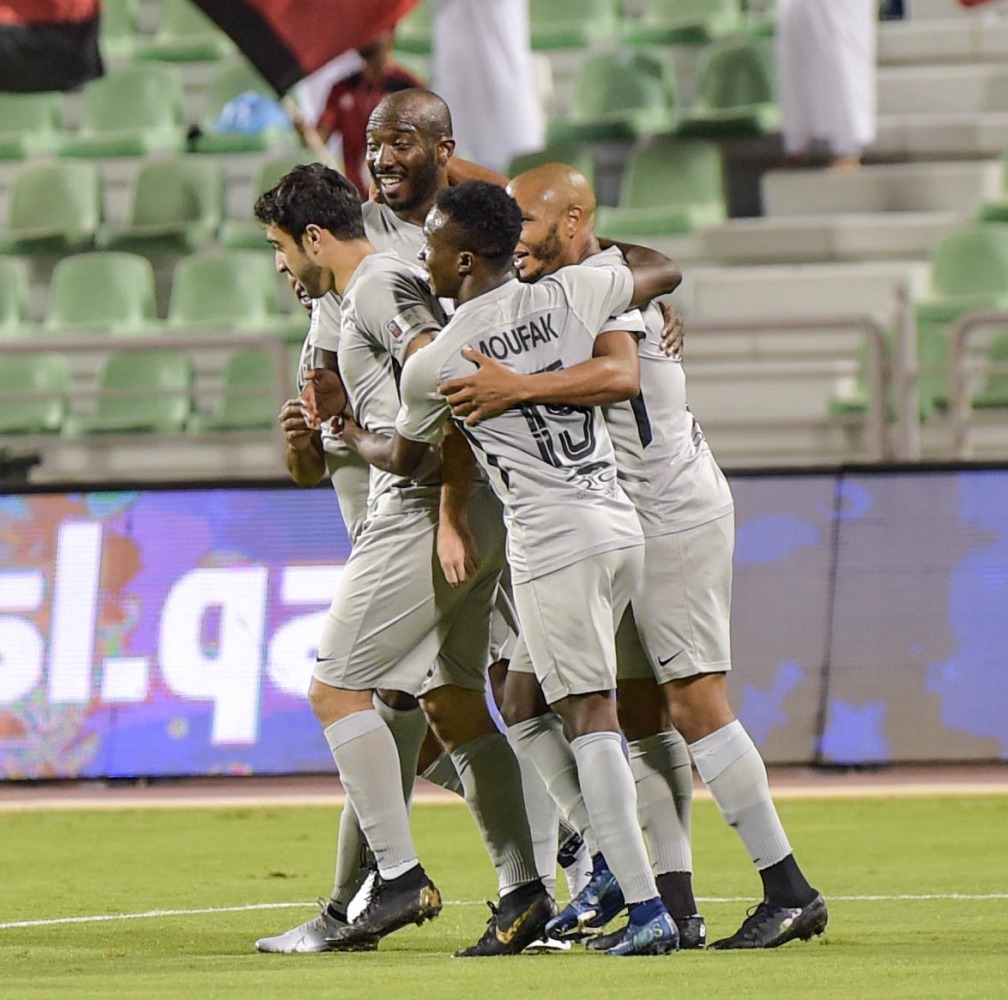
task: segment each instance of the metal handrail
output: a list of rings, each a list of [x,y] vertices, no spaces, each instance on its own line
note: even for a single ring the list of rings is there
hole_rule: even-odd
[[[198,353],[205,350],[261,348],[266,352],[272,363],[273,371],[272,391],[278,410],[290,395],[287,346],[280,337],[263,333],[173,332],[170,337],[143,336],[105,336],[64,334],[0,342],[0,354],[40,354],[44,353],[71,354],[91,353],[112,354],[122,351],[189,351]],[[178,395],[177,389],[163,393],[156,390],[145,394],[151,396]],[[71,390],[70,397],[96,395],[91,389],[77,394]],[[277,435],[277,449],[281,452],[282,438]],[[23,399],[27,394],[17,391],[16,396]],[[121,395],[132,395],[132,390],[126,389]]]
[[[977,370],[997,371],[1007,366],[986,363],[981,365],[972,364],[967,360],[966,351],[969,338],[977,329],[997,325],[1008,325],[1008,310],[973,310],[955,320],[950,331],[949,360],[948,376],[950,389],[949,412],[952,427],[953,445],[956,458],[963,459],[971,457],[972,447],[970,437],[972,408],[972,399],[969,389],[969,375]]]
[[[866,314],[847,314],[821,315],[744,318],[691,319],[686,322],[687,343],[691,334],[709,335],[772,332],[791,330],[820,334],[850,331],[860,332],[867,342],[870,362],[867,370],[868,406],[866,420],[872,457],[881,461],[894,456],[887,432],[885,398],[885,388],[890,378],[890,366],[884,327],[873,317]],[[759,373],[750,373],[752,377],[769,377],[798,378],[829,371],[828,366],[837,362],[825,359],[821,365],[810,363],[794,363],[784,360],[775,368],[762,363]]]

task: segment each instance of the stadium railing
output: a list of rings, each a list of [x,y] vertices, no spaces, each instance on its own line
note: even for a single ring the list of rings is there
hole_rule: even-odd
[[[0,442],[37,452],[42,460],[38,478],[49,480],[67,475],[84,480],[99,478],[145,479],[166,476],[177,478],[209,478],[249,474],[248,462],[227,463],[227,450],[253,444],[263,466],[261,475],[272,475],[283,468],[284,439],[279,430],[204,430],[197,419],[182,433],[122,432],[74,435],[59,434],[17,435]],[[0,363],[5,355],[36,355],[51,351],[69,358],[72,368],[93,367],[96,359],[129,352],[150,352],[153,346],[187,354],[193,359],[197,379],[191,388],[195,413],[210,414],[214,409],[207,399],[216,400],[229,390],[221,357],[254,348],[262,350],[272,363],[271,392],[277,412],[292,390],[289,346],[280,338],[272,335],[180,331],[154,346],[149,336],[106,337],[89,334],[4,341],[0,348]],[[74,379],[66,391],[67,419],[94,406],[102,391],[93,379]],[[45,395],[45,390],[21,389],[0,393],[0,409]],[[176,387],[162,391],[142,389],[144,398],[179,395]],[[209,373],[219,369],[221,374],[215,378]],[[202,458],[196,453],[202,450],[209,453]]]
[[[975,396],[978,379],[986,376],[989,384],[992,376],[1003,382],[1008,375],[1008,362],[992,351],[984,351],[981,357],[974,356],[971,349],[981,331],[997,327],[1008,327],[1008,310],[976,310],[962,316],[953,323],[950,334],[948,379],[950,388],[949,411],[953,453],[957,459],[966,460],[974,457]],[[1004,407],[1008,403],[1007,399],[999,403],[998,423],[1004,425],[1006,414]]]

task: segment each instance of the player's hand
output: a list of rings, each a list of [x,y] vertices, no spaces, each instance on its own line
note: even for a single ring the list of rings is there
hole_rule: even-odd
[[[339,418],[335,418],[330,425],[332,430],[352,451],[357,451],[357,443],[362,433],[362,429],[352,416],[346,414]]]
[[[318,430],[324,422],[334,417],[343,418],[347,405],[347,396],[341,380],[337,372],[323,368],[315,368],[304,372],[305,384],[301,397],[306,409],[308,426]]]
[[[682,360],[684,340],[684,324],[681,316],[677,310],[664,301],[659,300],[657,304],[661,311],[663,319],[663,325],[661,333],[661,343],[662,349],[667,356],[678,360]]]
[[[277,417],[284,433],[288,446],[295,450],[304,450],[310,446],[313,430],[308,423],[303,402],[299,399],[289,399],[283,405]]]
[[[465,417],[465,425],[471,426],[502,413],[522,401],[519,390],[521,378],[499,362],[469,347],[463,347],[462,356],[478,365],[477,370],[469,375],[443,382],[438,387],[438,392],[445,396],[454,417]]]
[[[477,544],[467,524],[461,525],[443,518],[439,521],[436,535],[437,555],[447,582],[453,586],[457,586],[463,583],[479,569],[480,561]]]

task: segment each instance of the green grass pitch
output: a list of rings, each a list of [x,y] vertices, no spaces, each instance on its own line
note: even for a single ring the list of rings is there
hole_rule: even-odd
[[[583,951],[488,960],[451,960],[450,952],[478,938],[489,912],[481,901],[494,895],[494,879],[467,812],[459,805],[418,804],[413,827],[422,860],[442,890],[447,905],[438,921],[392,935],[374,954],[283,956],[257,954],[251,943],[312,916],[311,900],[329,893],[338,807],[281,807],[17,812],[0,814],[0,998],[195,998],[381,1000],[648,998],[855,998],[1008,998],[1008,796],[958,798],[788,799],[778,803],[797,856],[830,905],[830,923],[825,937],[763,953],[686,953],[660,958],[615,959]],[[759,882],[739,843],[707,800],[694,808],[695,884],[711,939],[733,931],[759,892]],[[186,911],[123,918],[152,911]]]

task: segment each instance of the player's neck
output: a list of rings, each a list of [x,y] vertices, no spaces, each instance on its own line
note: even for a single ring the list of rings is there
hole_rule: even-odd
[[[455,300],[459,305],[493,291],[512,279],[513,275],[510,270],[499,271],[477,268],[463,280]]]
[[[365,238],[338,243],[327,262],[334,276],[333,282],[335,291],[342,296],[346,288],[362,261],[368,256],[376,252],[374,247]]]
[[[582,263],[587,259],[601,251],[601,247],[594,232],[584,233],[571,247],[572,255],[573,259],[568,262],[578,264]]]

